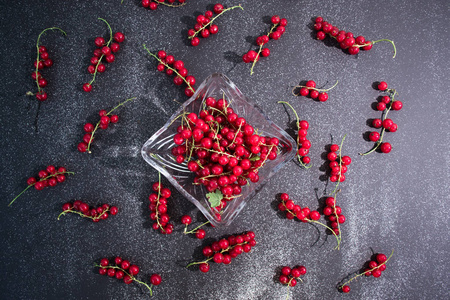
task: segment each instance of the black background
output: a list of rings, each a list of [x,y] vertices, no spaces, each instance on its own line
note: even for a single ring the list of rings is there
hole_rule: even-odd
[[[219,33],[194,48],[187,45],[186,30],[193,26],[194,18],[213,2],[188,0],[186,6],[176,9],[160,7],[155,11],[144,9],[137,0],[92,1],[4,1],[0,3],[1,49],[1,166],[1,215],[0,294],[2,299],[143,299],[150,298],[145,288],[98,275],[93,263],[104,257],[122,256],[141,267],[140,279],[147,280],[151,273],[162,273],[163,283],[154,289],[154,299],[285,299],[287,288],[276,281],[282,266],[305,265],[308,270],[303,283],[289,290],[293,299],[449,299],[448,252],[449,153],[448,30],[448,1],[241,1],[245,10],[231,10],[218,19]],[[291,161],[274,177],[227,228],[207,228],[207,239],[202,241],[182,234],[181,215],[190,213],[198,223],[204,220],[195,207],[174,191],[169,203],[169,212],[177,230],[167,237],[151,229],[147,198],[158,173],[141,158],[140,148],[168,119],[185,97],[182,90],[163,74],[156,71],[156,62],[141,48],[144,42],[154,52],[163,49],[183,60],[190,73],[196,76],[198,84],[213,72],[224,73],[279,126],[288,129],[294,117],[276,102],[282,100],[292,103],[302,118],[310,122],[312,168],[304,171]],[[300,206],[319,207],[318,198],[332,191],[332,185],[321,180],[325,146],[338,141],[348,133],[343,152],[354,159],[337,200],[348,220],[342,227],[342,250],[334,250],[335,240],[320,228],[289,220],[275,210],[278,192],[287,192]],[[367,120],[381,116],[372,107],[380,93],[371,86],[380,79],[397,89],[404,104],[403,110],[389,114],[399,127],[397,133],[388,133],[386,138],[394,147],[390,154],[373,153],[365,158],[356,154],[372,147],[362,136],[368,131]],[[187,263],[196,259],[201,247],[225,235],[240,233],[248,230],[255,231],[258,245],[226,266],[213,264],[208,274],[201,274],[196,267],[185,269]],[[313,39],[312,19],[319,15],[340,28],[371,39],[388,38],[396,41],[398,56],[393,60],[390,43],[377,43],[371,51],[351,57],[332,45]],[[98,78],[91,93],[84,93],[80,87],[91,78],[87,71],[96,36],[107,36],[107,27],[97,17],[108,19],[114,31],[122,31],[127,37],[115,61]],[[24,94],[36,87],[31,77],[37,36],[43,29],[52,26],[62,27],[69,34],[65,38],[56,32],[48,32],[41,41],[48,48],[55,65],[44,73],[49,82],[47,102],[40,103]],[[268,30],[267,18],[275,14],[288,18],[286,34],[278,41],[270,41],[271,57],[261,59],[250,77],[250,65],[241,62],[241,55],[252,48],[255,37]],[[119,110],[120,122],[97,135],[92,154],[82,154],[75,150],[83,135],[83,123],[96,121],[98,110],[111,108],[132,95],[138,98]],[[61,185],[41,191],[29,190],[9,208],[8,202],[26,186],[26,179],[49,165],[63,166],[77,173]],[[72,214],[57,220],[62,203],[81,199],[93,205],[109,203],[119,206],[120,214],[95,224]],[[390,253],[393,248],[395,252],[381,278],[363,278],[351,284],[352,291],[347,296],[338,292],[336,286],[347,274],[358,271],[374,252]],[[290,87],[311,78],[321,86],[330,86],[338,79],[340,84],[329,93],[329,101],[322,103],[290,95]],[[223,5],[230,6],[239,2],[225,1]]]

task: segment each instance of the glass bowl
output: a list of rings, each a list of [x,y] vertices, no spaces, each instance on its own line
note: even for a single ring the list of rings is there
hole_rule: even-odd
[[[141,153],[146,162],[163,174],[178,191],[197,207],[214,226],[226,226],[230,224],[246,204],[283,165],[294,157],[296,152],[296,143],[285,131],[268,119],[261,109],[243,95],[233,82],[223,75],[215,73],[211,75],[202,83],[193,96],[180,107],[171,117],[164,126],[157,131],[142,147]],[[212,209],[206,196],[208,192],[203,185],[193,185],[195,174],[188,170],[186,161],[181,164],[177,163],[170,150],[176,146],[172,138],[177,132],[177,128],[181,123],[180,115],[184,112],[193,112],[197,114],[203,109],[203,101],[209,97],[228,99],[229,105],[239,117],[244,117],[248,124],[252,125],[258,133],[270,137],[275,137],[279,139],[277,159],[267,161],[258,171],[259,181],[255,183],[249,181],[248,185],[242,187],[241,196],[230,201],[222,211],[220,217],[216,216],[216,212]]]

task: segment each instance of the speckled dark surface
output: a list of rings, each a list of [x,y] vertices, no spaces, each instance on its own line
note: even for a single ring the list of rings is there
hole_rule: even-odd
[[[128,286],[116,280],[98,275],[92,265],[102,257],[120,255],[139,265],[144,280],[152,273],[162,273],[163,283],[154,289],[154,299],[286,299],[286,287],[275,281],[281,266],[303,264],[308,270],[303,282],[290,290],[292,299],[448,299],[450,279],[446,262],[449,256],[449,149],[448,34],[448,1],[242,1],[245,11],[233,10],[218,19],[219,33],[194,48],[187,46],[185,34],[194,17],[213,2],[187,0],[187,5],[178,9],[162,7],[155,12],[141,8],[139,0],[92,1],[4,1],[0,2],[0,27],[2,39],[1,72],[1,181],[0,230],[2,244],[0,254],[0,299],[148,299],[147,291],[134,283]],[[183,61],[199,83],[213,72],[223,72],[249,97],[255,100],[274,122],[285,129],[292,120],[277,100],[289,101],[310,124],[312,169],[299,169],[293,162],[284,167],[246,207],[229,228],[207,228],[207,240],[201,241],[181,234],[180,216],[189,212],[197,220],[203,220],[194,206],[175,193],[170,202],[169,213],[177,225],[173,235],[164,236],[151,229],[146,199],[158,174],[140,157],[140,147],[171,115],[185,96],[166,76],[156,71],[156,63],[141,49],[144,42],[154,51],[165,49]],[[337,141],[348,133],[343,152],[353,158],[338,200],[348,220],[343,226],[342,250],[332,250],[336,242],[321,229],[281,217],[274,208],[277,193],[288,192],[300,205],[316,208],[326,184],[320,180],[323,148],[333,139]],[[370,107],[379,94],[371,84],[383,79],[399,91],[405,109],[391,114],[400,129],[387,137],[394,147],[389,155],[375,154],[361,158],[356,154],[371,147],[362,135],[368,130],[367,120],[380,115]],[[214,239],[247,230],[255,231],[258,244],[251,253],[240,256],[228,266],[214,265],[206,276],[194,268],[185,270],[186,263],[193,260],[201,247]],[[311,19],[319,14],[340,28],[374,39],[387,38],[395,41],[399,54],[392,60],[392,47],[387,43],[379,43],[370,51],[354,57],[311,37]],[[91,94],[84,93],[80,87],[91,78],[87,70],[95,36],[106,35],[106,27],[97,17],[107,18],[114,30],[125,32],[126,40],[114,63],[98,79]],[[48,47],[55,64],[47,71],[49,99],[40,105],[24,93],[35,87],[31,78],[36,38],[42,29],[57,25],[68,32],[66,39],[56,32],[43,37],[42,43]],[[278,41],[268,44],[273,54],[257,64],[253,77],[239,57],[251,47],[250,41],[270,27],[264,21],[275,13],[289,20],[286,34]],[[99,135],[91,155],[80,153],[75,149],[83,134],[83,123],[94,120],[98,110],[111,107],[132,95],[138,98],[120,110],[120,123]],[[62,203],[80,198],[93,205],[106,202],[120,206],[119,215],[96,224],[72,215],[57,220]],[[59,186],[41,191],[30,190],[8,208],[7,203],[26,186],[25,180],[49,164],[62,165],[77,173]],[[352,292],[345,296],[334,288],[347,274],[358,270],[370,257],[372,248],[374,252],[395,253],[381,278],[363,278],[351,284]],[[290,86],[311,78],[321,85],[339,82],[326,103],[319,103],[303,97],[297,98],[290,94]],[[234,1],[224,1],[229,7]]]

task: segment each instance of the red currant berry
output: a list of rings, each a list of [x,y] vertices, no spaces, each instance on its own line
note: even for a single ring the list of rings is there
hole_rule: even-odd
[[[377,142],[379,140],[380,136],[381,135],[377,132],[371,132],[369,135],[369,137],[370,141],[375,142]]]
[[[382,142],[380,148],[381,152],[385,153],[389,153],[392,149],[392,147],[390,143],[386,142],[383,143]]]
[[[348,285],[344,285],[342,288],[342,292],[345,293],[349,293],[350,291],[350,287]]]
[[[124,34],[120,32],[116,32],[114,35],[114,40],[119,43],[123,42],[125,40],[125,36]]]
[[[387,83],[383,81],[381,81],[380,83],[379,81],[378,87],[377,85],[378,90],[385,91],[388,87]]]
[[[85,83],[83,86],[83,90],[86,92],[90,92],[92,89],[92,85],[88,83]]]
[[[153,274],[150,276],[150,280],[151,284],[156,286],[160,284],[161,284],[162,279],[160,275],[158,274]]]

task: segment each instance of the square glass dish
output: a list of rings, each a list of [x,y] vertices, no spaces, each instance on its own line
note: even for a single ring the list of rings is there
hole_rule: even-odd
[[[157,131],[143,146],[141,152],[144,160],[164,175],[176,189],[199,209],[214,226],[226,226],[230,224],[246,204],[283,165],[294,157],[296,152],[296,143],[285,131],[268,119],[261,109],[243,95],[236,85],[225,76],[221,74],[211,74],[199,87],[193,96],[180,107],[171,117],[164,126]],[[195,173],[190,171],[187,167],[187,160],[179,164],[172,153],[172,148],[177,146],[174,142],[174,137],[177,133],[177,129],[182,123],[181,114],[194,112],[198,115],[205,107],[204,101],[209,97],[226,99],[229,105],[239,117],[245,118],[246,122],[250,125],[262,136],[279,139],[276,159],[272,160],[266,159],[264,165],[258,169],[259,181],[255,182],[250,182],[242,187],[240,196],[228,202],[225,208],[217,216],[217,211],[211,207],[207,197],[208,190],[201,184],[194,184]]]

